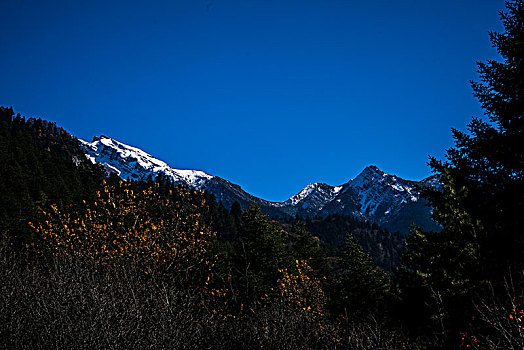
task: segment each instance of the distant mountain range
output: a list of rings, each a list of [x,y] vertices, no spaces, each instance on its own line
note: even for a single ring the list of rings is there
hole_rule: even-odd
[[[210,192],[228,208],[237,200],[244,209],[252,203],[260,205],[262,211],[270,215],[312,217],[319,215],[340,214],[352,216],[375,223],[393,232],[407,233],[413,222],[424,229],[438,231],[440,226],[431,219],[431,209],[420,195],[420,189],[424,187],[438,188],[440,184],[435,175],[420,181],[410,181],[386,173],[372,165],[365,168],[358,176],[339,186],[334,187],[324,183],[314,183],[307,186],[300,192],[284,202],[272,202],[250,195],[239,186],[219,177],[201,171],[176,169],[138,148],[130,146],[102,135],[94,138],[92,142],[80,141],[86,157],[94,163],[99,163],[109,172],[113,172],[124,179],[145,180],[150,176],[154,178],[160,174],[167,176],[175,182]]]

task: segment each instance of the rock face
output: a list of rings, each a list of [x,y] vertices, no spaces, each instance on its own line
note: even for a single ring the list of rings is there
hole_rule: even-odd
[[[94,163],[98,163],[104,166],[108,172],[113,172],[124,179],[141,180],[145,180],[151,175],[154,179],[159,173],[167,176],[177,183],[183,183],[198,188],[202,187],[204,183],[214,177],[201,171],[189,170],[182,170],[174,169],[164,162],[137,148],[127,145],[115,140],[102,135],[93,139],[91,143],[81,140],[79,140],[85,152],[86,157]]]
[[[92,142],[80,141],[87,158],[105,167],[108,172],[113,172],[125,179],[142,180],[162,174],[172,179],[175,183],[182,184],[210,192],[228,208],[237,200],[244,209],[251,203],[259,204],[264,212],[271,215],[313,217],[319,215],[340,214],[353,216],[376,223],[392,231],[407,233],[413,221],[426,230],[439,230],[439,226],[430,217],[431,209],[420,195],[420,188],[425,187],[440,187],[437,177],[433,176],[418,182],[406,180],[386,173],[375,166],[368,166],[357,176],[346,183],[336,187],[323,183],[316,183],[308,185],[300,192],[284,202],[270,202],[250,195],[239,186],[219,177],[210,175],[202,171],[174,169],[164,162],[139,149],[104,136],[94,138]]]

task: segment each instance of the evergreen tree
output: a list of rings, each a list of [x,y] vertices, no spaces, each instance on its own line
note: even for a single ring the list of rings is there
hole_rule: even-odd
[[[11,108],[0,107],[0,233],[7,235],[18,246],[35,242],[36,238],[29,228],[28,221],[35,221],[35,214],[38,208],[46,208],[50,204],[78,204],[93,197],[95,189],[99,187],[103,174],[101,169],[90,162],[85,158],[76,139],[55,124],[32,118],[27,120],[19,115],[15,116]]]
[[[447,151],[445,162],[431,157],[430,166],[440,177],[443,187],[426,193],[434,208],[433,217],[442,227],[442,234],[427,233],[415,228],[408,242],[408,250],[399,273],[399,279],[403,285],[403,300],[415,310],[423,305],[430,306],[429,314],[449,343],[465,328],[474,311],[472,300],[489,281],[500,282],[511,267],[522,268],[522,255],[524,251],[524,240],[522,235],[524,204],[524,3],[520,0],[506,2],[507,12],[500,15],[505,29],[503,33],[490,33],[491,42],[503,59],[501,62],[490,60],[484,63],[478,63],[480,82],[472,82],[472,87],[485,112],[486,120],[475,118],[469,123],[467,132],[452,129],[456,145]],[[420,291],[419,295],[429,297],[415,305],[409,299],[415,290]],[[425,324],[422,312],[418,324]]]
[[[220,202],[217,208],[217,215],[216,220],[214,224],[215,229],[217,232],[219,240],[224,241],[231,241],[236,238],[238,234],[237,231],[237,227],[234,220],[232,215],[231,215],[229,210],[226,209],[222,202]]]
[[[476,226],[478,238],[482,243],[482,254],[494,264],[504,266],[508,263],[520,261],[524,242],[520,233],[524,224],[522,216],[524,209],[524,22],[524,6],[522,0],[507,2],[508,12],[500,14],[506,31],[502,33],[489,33],[492,43],[502,57],[502,62],[490,60],[485,63],[478,63],[480,78],[480,82],[472,82],[474,94],[480,102],[488,120],[474,118],[468,126],[468,132],[463,132],[453,129],[455,147],[448,150],[446,163],[432,158],[430,164],[435,171],[443,175],[443,179],[456,194],[464,210]],[[442,206],[447,194],[437,195],[432,198],[436,209],[436,219],[443,224],[445,229],[456,224],[448,208]]]
[[[233,217],[234,223],[238,230],[242,225],[242,210],[241,206],[238,201],[235,201],[232,205],[231,207],[230,214]]]
[[[388,293],[390,288],[390,282],[388,274],[380,268],[373,265],[373,260],[369,255],[364,252],[362,248],[351,235],[348,235],[341,255],[337,260],[337,269],[330,278],[327,289],[328,295],[328,306],[333,314],[344,314],[353,317],[361,317],[371,312],[376,312]]]
[[[297,260],[304,260],[308,261],[308,265],[313,269],[318,277],[322,277],[326,276],[331,272],[326,261],[326,254],[320,243],[320,239],[312,235],[306,228],[304,222],[298,221],[292,228],[291,232],[295,238],[292,246],[294,255]]]
[[[236,297],[243,303],[250,303],[267,294],[271,294],[278,281],[282,276],[281,270],[291,266],[291,257],[286,253],[285,245],[284,232],[275,221],[271,221],[266,215],[262,214],[258,206],[252,205],[242,215],[242,225],[239,230],[239,236],[233,243],[233,250],[231,254],[231,265],[232,281],[235,286]]]

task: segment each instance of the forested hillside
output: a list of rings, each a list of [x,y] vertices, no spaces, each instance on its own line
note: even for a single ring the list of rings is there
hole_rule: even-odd
[[[74,137],[55,124],[39,118],[25,118],[15,114],[11,108],[0,107],[0,179],[0,230],[18,243],[28,243],[39,239],[28,229],[27,222],[34,220],[38,210],[52,203],[60,206],[79,203],[85,200],[92,199],[103,177],[103,173],[95,166],[86,160]]]
[[[2,108],[2,193],[2,259],[1,263],[2,287],[1,338],[4,346],[25,348],[44,347],[58,344],[60,348],[85,344],[114,344],[118,347],[149,343],[148,334],[154,334],[158,346],[199,347],[211,344],[216,347],[280,347],[292,341],[298,349],[316,344],[320,347],[349,346],[355,342],[398,345],[406,343],[394,329],[386,330],[393,337],[388,339],[362,337],[359,330],[369,327],[366,314],[379,312],[389,297],[390,278],[354,240],[352,233],[372,251],[381,255],[377,263],[392,269],[391,247],[381,250],[381,242],[390,235],[376,226],[342,216],[330,217],[328,221],[288,219],[272,220],[253,205],[244,211],[237,202],[228,210],[210,194],[182,185],[176,185],[168,178],[159,176],[142,181],[125,181],[84,159],[75,138],[54,124],[44,120],[15,116],[11,108]],[[359,321],[351,323],[345,314],[350,310]],[[327,222],[337,220],[332,236]],[[158,334],[158,325],[165,327],[165,333]],[[102,337],[93,340],[93,330]],[[181,306],[183,314],[173,314]],[[316,228],[316,237],[309,232]],[[14,292],[25,289],[24,295]]]

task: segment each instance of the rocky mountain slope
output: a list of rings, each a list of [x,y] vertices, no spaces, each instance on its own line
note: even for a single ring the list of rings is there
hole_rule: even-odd
[[[420,188],[426,186],[438,187],[438,180],[433,176],[418,182],[407,180],[386,173],[374,166],[368,166],[356,177],[339,186],[333,186],[323,183],[311,184],[285,202],[270,202],[250,195],[239,186],[219,177],[211,175],[201,171],[176,169],[138,148],[130,146],[105,136],[94,137],[92,142],[79,140],[87,158],[104,166],[107,171],[115,173],[124,179],[145,180],[149,176],[155,177],[160,174],[167,176],[175,182],[210,192],[228,208],[237,200],[245,209],[251,202],[260,205],[263,211],[270,215],[313,217],[319,215],[340,214],[353,216],[376,223],[392,231],[400,231],[406,234],[413,222],[427,230],[439,230],[438,226],[430,217],[431,209],[420,195]]]

